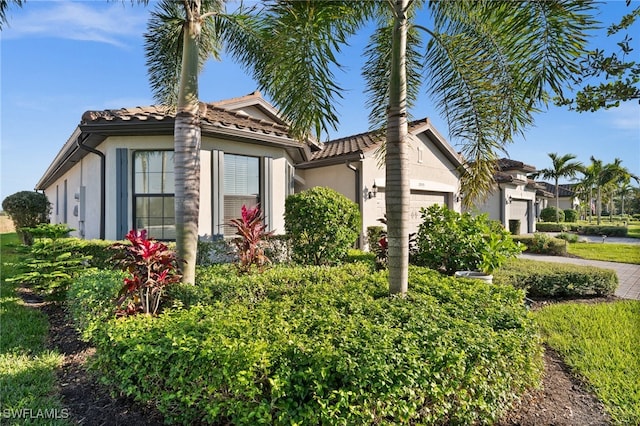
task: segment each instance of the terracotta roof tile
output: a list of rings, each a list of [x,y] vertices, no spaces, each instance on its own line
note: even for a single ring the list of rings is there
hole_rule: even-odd
[[[537,170],[534,166],[526,164],[520,161],[517,161],[506,158],[502,158],[497,161],[497,166],[498,170],[503,171],[515,170],[519,170],[527,172],[533,172]]]
[[[385,140],[385,134],[377,131],[371,131],[329,141],[323,144],[321,150],[313,153],[312,160],[316,160],[323,159],[358,153],[363,153],[376,148]],[[414,121],[409,123],[409,132],[411,132],[421,125],[425,124],[429,121],[425,118],[420,120]]]

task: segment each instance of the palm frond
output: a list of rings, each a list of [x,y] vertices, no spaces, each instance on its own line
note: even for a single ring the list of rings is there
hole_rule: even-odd
[[[262,91],[269,95],[291,126],[292,132],[299,136],[307,136],[310,129],[314,129],[317,136],[336,128],[338,121],[336,113],[336,101],[342,97],[342,88],[335,82],[334,71],[341,69],[336,56],[341,47],[356,30],[367,18],[372,7],[370,2],[312,1],[292,1],[270,1],[264,9],[264,26],[261,30],[264,43],[262,47],[264,52],[251,56],[258,62],[251,64],[253,75]]]

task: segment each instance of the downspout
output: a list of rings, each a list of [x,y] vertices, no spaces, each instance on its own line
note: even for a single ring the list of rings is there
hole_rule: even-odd
[[[106,159],[105,154],[100,151],[86,145],[84,145],[84,141],[88,138],[88,135],[84,137],[84,140],[81,135],[77,138],[76,143],[79,148],[99,156],[101,163],[101,168],[100,172],[101,176],[100,201],[100,239],[105,240],[105,217],[106,195]]]
[[[362,218],[363,215],[362,189],[362,179],[360,170],[356,167],[349,161],[346,161],[346,166],[355,173],[355,196],[357,205]],[[358,239],[357,248],[362,248],[362,243],[363,233],[361,228],[360,236]],[[360,154],[360,163],[364,157]]]

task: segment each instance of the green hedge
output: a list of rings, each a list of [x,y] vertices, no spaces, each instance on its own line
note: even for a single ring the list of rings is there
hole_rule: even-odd
[[[585,235],[601,235],[623,237],[627,237],[628,233],[628,228],[623,226],[606,226],[589,225],[585,226],[581,226],[577,228],[578,233]]]
[[[550,255],[561,256],[567,254],[567,244],[564,240],[541,233],[536,233],[532,236],[514,236],[512,237],[514,241],[524,244],[527,248],[525,253],[545,254]]]
[[[536,225],[536,230],[539,232],[563,232],[571,229],[569,225],[565,223],[537,222]]]
[[[370,264],[355,264],[338,267],[275,267],[261,275],[238,277],[230,274],[231,269],[219,266],[199,272],[201,293],[219,300],[210,304],[166,311],[158,317],[138,316],[101,322],[92,339],[96,347],[95,366],[104,373],[103,381],[115,386],[118,392],[156,406],[170,423],[191,424],[211,423],[243,425],[266,424],[482,424],[494,422],[524,388],[539,383],[541,347],[533,323],[523,307],[523,292],[507,286],[495,286],[472,280],[454,280],[423,268],[411,268],[408,298],[389,298],[386,272],[372,273]]]
[[[543,262],[525,259],[516,259],[509,262],[494,274],[493,282],[497,284],[509,284],[516,288],[525,290],[530,297],[564,297],[587,296],[605,296],[614,294],[618,284],[618,279],[616,271],[594,267],[550,262]]]

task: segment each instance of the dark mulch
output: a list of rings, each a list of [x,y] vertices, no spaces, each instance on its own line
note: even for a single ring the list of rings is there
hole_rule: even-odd
[[[39,309],[48,315],[50,324],[48,346],[64,355],[64,362],[58,373],[58,389],[62,397],[63,403],[70,411],[72,421],[80,425],[144,425],[149,426],[163,424],[163,416],[151,407],[142,406],[125,397],[113,397],[105,386],[98,383],[97,378],[86,370],[85,366],[95,349],[79,339],[79,335],[72,326],[63,304],[59,302],[44,302],[41,298],[25,289],[22,294],[27,304]],[[569,369],[558,354],[549,348],[545,348],[545,369],[541,388],[531,391],[522,397],[520,402],[498,422],[498,426],[512,426],[575,425],[586,426],[607,425],[611,424],[603,405]],[[592,303],[612,300],[608,299],[587,299],[586,303]],[[543,301],[535,301],[534,309],[547,303]]]

